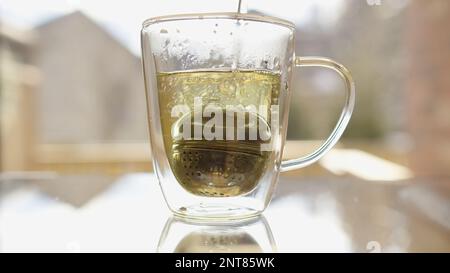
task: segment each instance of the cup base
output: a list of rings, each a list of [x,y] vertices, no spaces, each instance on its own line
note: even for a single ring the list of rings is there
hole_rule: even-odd
[[[186,207],[181,207],[175,210],[172,210],[175,216],[185,219],[197,221],[205,221],[209,222],[213,221],[218,222],[241,221],[246,221],[252,218],[258,217],[262,212],[262,211],[250,208],[238,206],[233,207],[229,205],[223,206],[216,204],[212,205],[199,204]]]

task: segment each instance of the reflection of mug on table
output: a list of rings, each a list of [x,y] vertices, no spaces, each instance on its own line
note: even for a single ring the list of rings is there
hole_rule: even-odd
[[[272,234],[267,222],[264,218],[257,218],[252,220],[239,223],[228,224],[220,223],[211,224],[211,223],[206,224],[195,223],[172,217],[167,222],[161,235],[157,250],[159,252],[194,253],[255,253],[274,252],[276,248]]]

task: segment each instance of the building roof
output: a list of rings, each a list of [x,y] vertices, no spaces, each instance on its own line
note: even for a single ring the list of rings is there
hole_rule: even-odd
[[[93,29],[103,33],[106,38],[119,45],[131,55],[136,58],[138,57],[122,42],[118,39],[96,21],[86,14],[80,11],[74,11],[74,12],[66,14],[45,22],[39,25],[35,28],[37,32],[45,31],[45,29],[71,22],[81,21],[90,24],[93,28]]]

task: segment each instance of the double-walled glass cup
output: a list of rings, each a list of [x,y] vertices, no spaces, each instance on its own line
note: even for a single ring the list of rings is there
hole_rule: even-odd
[[[294,24],[277,18],[242,13],[215,13],[207,14],[177,15],[153,18],[144,22],[141,37],[151,143],[154,168],[167,204],[174,214],[184,217],[209,220],[221,220],[240,219],[258,215],[269,205],[280,172],[301,168],[315,162],[334,146],[344,131],[353,110],[355,91],[350,73],[344,66],[326,58],[314,57],[296,57],[294,51]],[[293,68],[316,66],[332,69],[342,77],[346,86],[346,99],[341,115],[336,126],[326,141],[314,152],[304,157],[282,162],[282,153],[285,142],[291,93],[290,81]]]

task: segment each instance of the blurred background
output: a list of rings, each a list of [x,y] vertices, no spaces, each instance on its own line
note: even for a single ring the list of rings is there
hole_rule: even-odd
[[[30,233],[26,227],[40,222],[53,224],[87,207],[136,173],[152,173],[152,168],[147,129],[145,97],[140,58],[139,32],[142,22],[149,17],[177,13],[235,11],[238,0],[200,1],[188,0],[155,1],[47,0],[37,1],[15,0],[0,0],[0,250],[40,250],[77,249],[78,245],[61,235],[62,246],[46,237],[58,231],[41,226],[42,230]],[[336,148],[318,164],[301,170],[283,174],[274,204],[293,191],[308,205],[337,204],[338,225],[351,242],[345,246],[333,248],[336,241],[326,244],[302,244],[284,250],[315,250],[366,251],[373,240],[386,247],[385,251],[450,251],[450,31],[450,2],[446,0],[249,0],[243,2],[243,11],[274,16],[292,21],[297,25],[296,42],[297,55],[316,55],[330,57],[344,64],[352,71],[357,87],[356,108],[346,133]],[[293,92],[285,157],[292,158],[313,151],[333,128],[343,103],[343,85],[333,72],[310,68],[294,71]],[[133,186],[114,191],[119,199],[128,193],[128,201],[141,200],[132,194]],[[139,203],[131,208],[145,214],[144,203]],[[321,214],[312,208],[304,220]],[[58,214],[52,208],[64,206]],[[99,220],[91,215],[92,224]],[[109,247],[120,249],[120,243]],[[137,248],[123,242],[130,249]]]

